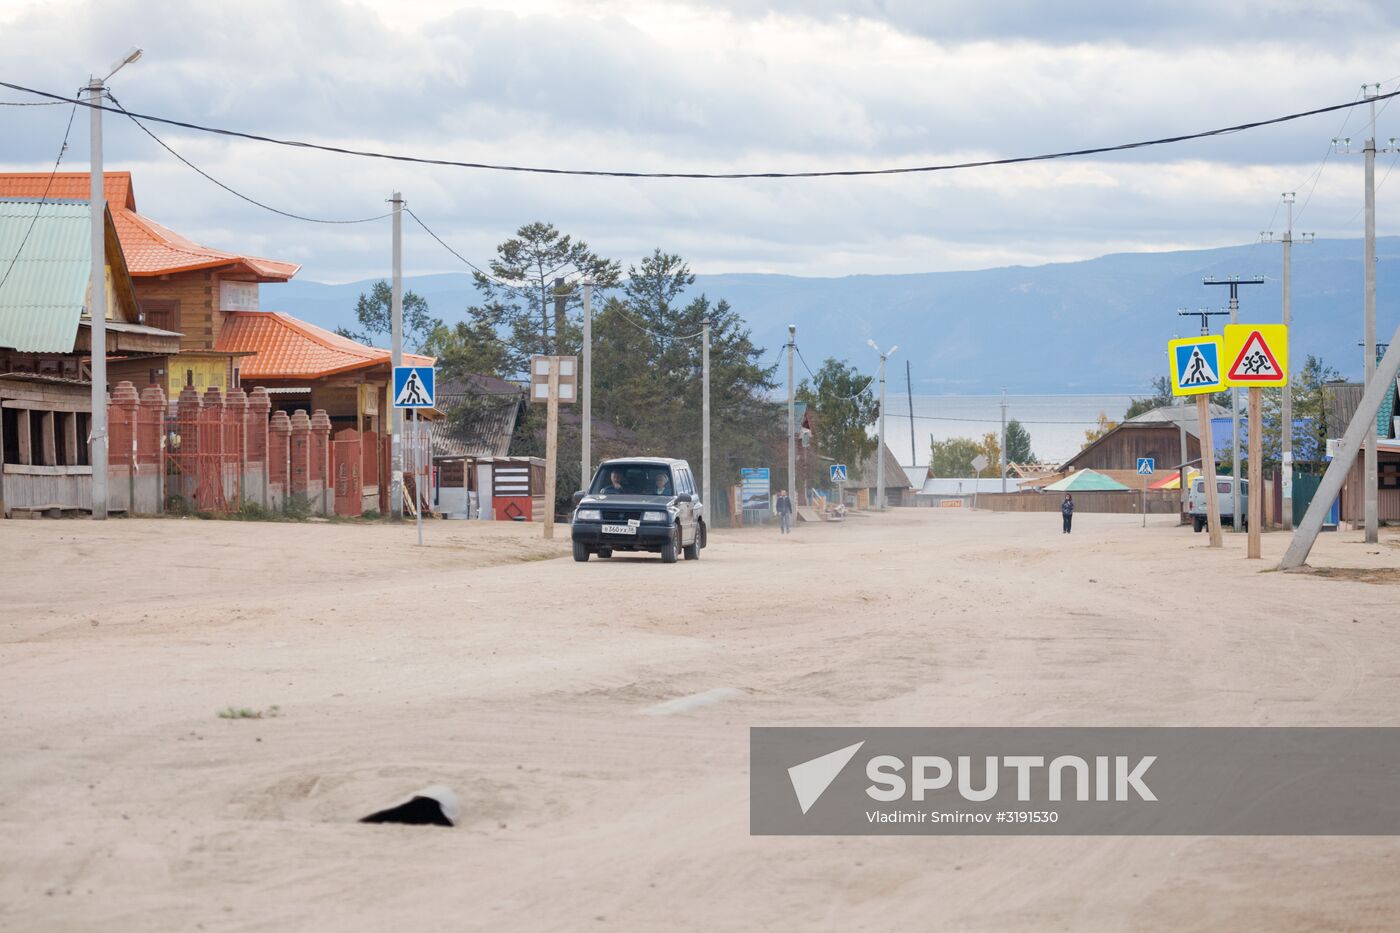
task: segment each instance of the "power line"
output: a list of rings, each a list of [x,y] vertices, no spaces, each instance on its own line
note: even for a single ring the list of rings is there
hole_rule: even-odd
[[[0,277],[0,290],[3,290],[36,224],[43,207],[47,200],[48,195],[67,146],[77,108],[74,106],[70,111],[68,121],[58,154],[43,193],[22,239],[15,253],[11,258],[3,277]]]
[[[140,129],[160,146],[181,162],[201,176],[225,191],[246,202],[273,213],[289,218],[312,223],[332,225],[348,225],[371,222],[392,216],[392,211],[371,217],[346,220],[316,218],[285,211],[255,199],[236,190],[197,166],[156,135],[135,116],[125,109],[110,91],[108,96],[120,112],[124,114]]]
[[[718,180],[847,177],[926,173],[1037,162],[1126,151],[1237,133],[1355,107],[1359,104],[1398,96],[1400,90],[1361,101],[1357,100],[1209,130],[1127,143],[1034,155],[953,163],[887,168],[790,172],[774,171],[726,173],[676,172],[653,172],[579,169],[485,163],[441,159],[354,149],[272,137],[145,114],[121,112],[131,117],[202,132],[297,148],[394,161],[485,170],[537,174],[629,178],[714,179]],[[65,102],[75,102],[75,99],[0,80],[1,87]],[[113,108],[83,100],[76,100],[77,105],[116,112]]]
[[[858,397],[866,391],[874,380],[876,376],[872,375],[861,388],[851,395],[839,398],[827,400],[837,402],[853,400]],[[815,383],[822,380],[813,372],[803,356],[799,347],[794,344],[794,349],[799,359]]]

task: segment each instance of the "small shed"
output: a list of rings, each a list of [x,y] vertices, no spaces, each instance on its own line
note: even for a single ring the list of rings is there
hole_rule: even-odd
[[[0,471],[0,514],[7,518],[90,510],[92,477],[87,440],[90,424],[91,383],[44,375],[12,373],[0,376]]]

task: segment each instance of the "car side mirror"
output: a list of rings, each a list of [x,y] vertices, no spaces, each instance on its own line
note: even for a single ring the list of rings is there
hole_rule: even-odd
[[[575,507],[577,507],[586,495],[585,491],[579,490],[574,493],[572,497],[572,502]]]
[[[680,493],[675,497],[677,502],[684,502],[686,503],[694,501],[692,495],[688,493]]]

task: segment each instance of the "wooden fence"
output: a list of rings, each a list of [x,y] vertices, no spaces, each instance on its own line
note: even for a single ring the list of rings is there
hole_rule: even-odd
[[[1000,511],[1036,512],[1058,512],[1064,494],[1051,492],[1017,492],[1013,493],[980,493],[977,498],[978,508]],[[1088,491],[1072,493],[1076,513],[1141,514],[1143,495],[1139,490],[1125,491]],[[1146,492],[1147,514],[1180,514],[1180,493],[1176,490],[1150,490]]]

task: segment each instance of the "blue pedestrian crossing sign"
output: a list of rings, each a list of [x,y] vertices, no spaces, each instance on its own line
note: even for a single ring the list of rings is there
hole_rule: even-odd
[[[848,477],[847,466],[844,464],[832,464],[830,467],[830,478],[831,482],[848,482]]]
[[[396,366],[393,371],[393,407],[403,409],[418,409],[433,408],[435,404],[435,371],[433,366]]]
[[[1173,395],[1195,395],[1223,391],[1226,387],[1221,364],[1222,350],[1222,338],[1218,336],[1201,336],[1172,340],[1168,344],[1168,352],[1172,381]]]
[[[1152,475],[1155,470],[1155,458],[1143,457],[1137,458],[1137,475]]]

